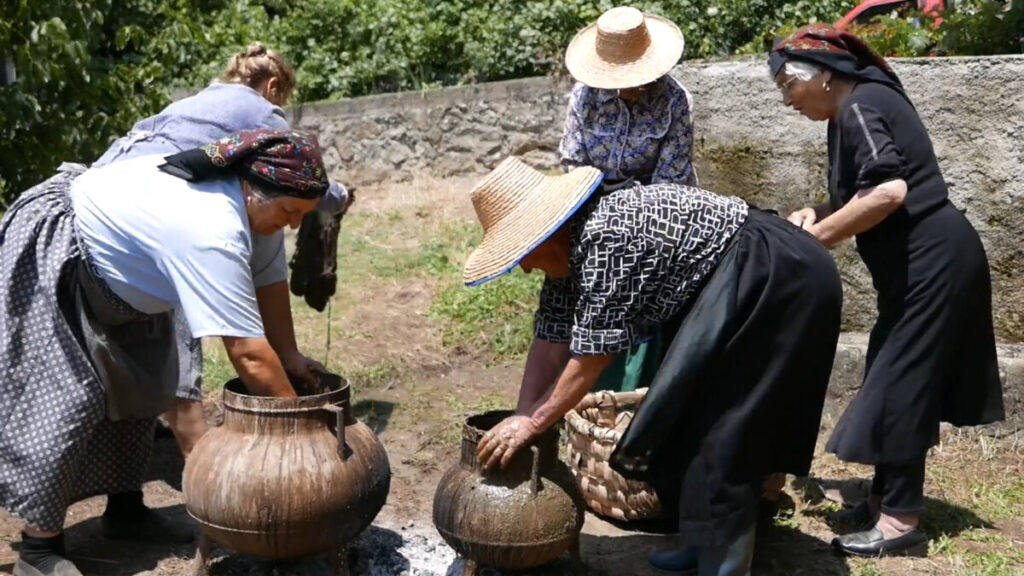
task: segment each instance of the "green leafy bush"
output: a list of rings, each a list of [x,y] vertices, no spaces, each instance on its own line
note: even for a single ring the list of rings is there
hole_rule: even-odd
[[[914,11],[876,17],[868,24],[853,27],[852,31],[862,37],[880,53],[890,57],[939,56],[959,56],[1016,53],[1024,52],[1024,0],[959,0],[953,9],[943,12],[939,21],[929,15]]]
[[[297,101],[327,100],[378,93],[560,73],[563,50],[575,33],[617,2],[609,0],[376,0],[47,0],[12,0],[0,4],[0,51],[10,53],[17,66],[17,82],[0,89],[0,208],[16,194],[48,176],[62,160],[90,162],[138,119],[156,112],[169,101],[170,90],[201,88],[216,76],[230,55],[258,39],[292,60],[299,76]],[[670,18],[680,26],[686,36],[686,59],[766,51],[773,40],[808,22],[834,22],[855,4],[853,0],[651,0],[634,3],[637,8]],[[942,26],[933,29],[927,17],[919,27],[904,16],[881,18],[858,31],[886,55],[1020,53],[1024,13],[1024,0],[960,0],[956,11],[945,14]]]

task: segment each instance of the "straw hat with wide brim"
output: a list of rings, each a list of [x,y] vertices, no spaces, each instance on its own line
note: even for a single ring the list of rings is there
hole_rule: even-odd
[[[471,191],[471,199],[484,232],[483,240],[467,259],[464,269],[464,282],[473,287],[512,271],[520,261],[557,231],[593,193],[603,177],[601,171],[591,167],[580,167],[560,176],[548,176],[530,167],[517,158],[509,156]]]
[[[649,14],[645,14],[632,7],[615,7],[603,13],[596,22],[580,31],[573,39],[566,50],[565,63],[571,75],[577,80],[588,86],[605,89],[624,89],[637,87],[650,83],[668,73],[681,57],[684,49],[684,38],[678,27],[667,19]]]

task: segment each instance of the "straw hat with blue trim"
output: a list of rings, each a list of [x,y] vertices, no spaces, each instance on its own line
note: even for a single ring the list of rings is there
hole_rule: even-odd
[[[483,240],[467,259],[464,269],[464,282],[471,286],[479,285],[509,272],[517,266],[521,260],[556,232],[594,192],[603,176],[597,168],[579,167],[564,175],[548,176],[530,167],[517,158],[509,157],[503,161],[471,191],[471,199],[484,232]]]

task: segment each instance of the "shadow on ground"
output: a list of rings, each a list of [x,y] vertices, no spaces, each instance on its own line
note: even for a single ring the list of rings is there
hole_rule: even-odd
[[[172,435],[168,431],[164,433],[158,432],[154,445],[148,470],[144,482],[162,481],[179,492],[182,490],[182,476],[184,465],[184,460]]]
[[[99,516],[94,516],[78,523],[67,526],[65,530],[65,541],[68,558],[87,576],[126,576],[142,573],[156,569],[161,560],[172,557],[191,557],[195,551],[195,544],[172,545],[164,543],[144,543],[109,540],[102,536]],[[156,509],[162,514],[170,517],[176,522],[191,523],[183,505],[180,504]]]
[[[925,512],[921,519],[921,526],[928,535],[934,538],[944,535],[955,537],[963,532],[976,529],[993,529],[994,525],[967,508],[933,498],[925,497]],[[870,481],[862,478],[838,479],[822,479],[811,477],[795,479],[793,486],[800,491],[804,502],[811,506],[821,504],[826,498],[826,494],[837,494],[846,505],[856,505],[866,498],[870,489]],[[838,525],[828,519],[827,510],[808,510],[803,513],[807,516],[823,518],[837,534],[848,533],[857,529],[854,527]]]
[[[410,561],[402,552],[409,553],[405,548],[410,544],[399,534],[391,530],[372,526],[361,534],[350,547],[348,557],[348,567],[352,575],[390,576],[410,573]],[[256,574],[264,574],[278,576],[328,576],[333,574],[325,554],[296,559],[279,560],[240,555],[215,547],[209,566],[209,576],[248,576]]]
[[[395,408],[395,403],[387,401],[370,399],[358,401],[352,405],[353,414],[371,428],[374,433],[379,435],[387,428]]]

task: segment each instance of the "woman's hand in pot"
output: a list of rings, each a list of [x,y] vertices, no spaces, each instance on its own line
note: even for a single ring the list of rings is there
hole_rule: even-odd
[[[307,357],[297,351],[280,359],[286,373],[292,381],[303,382],[313,384],[318,383],[317,374],[327,372],[324,366],[319,362],[312,358]]]
[[[478,459],[483,465],[485,469],[491,469],[497,467],[506,468],[514,455],[541,432],[529,416],[517,415],[506,418],[483,435],[478,445]]]
[[[805,230],[809,230],[817,221],[817,213],[813,207],[808,207],[791,213],[787,219],[788,221]]]

